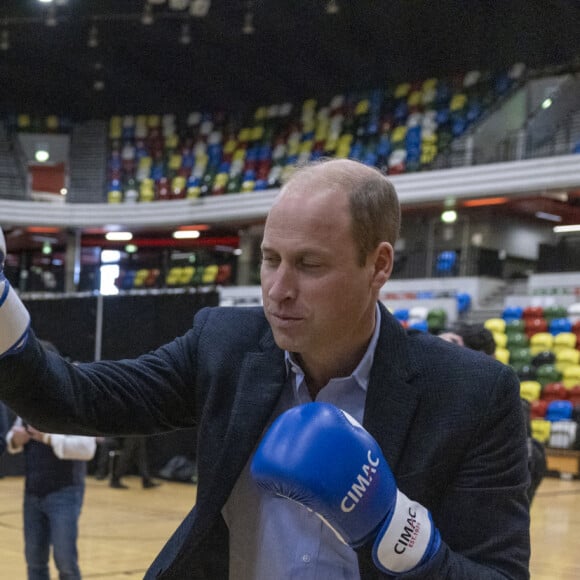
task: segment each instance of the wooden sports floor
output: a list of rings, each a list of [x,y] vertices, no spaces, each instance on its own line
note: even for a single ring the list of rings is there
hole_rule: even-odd
[[[165,481],[160,487],[143,491],[138,477],[126,477],[129,490],[116,490],[108,487],[107,482],[97,481],[89,475],[83,511],[81,517],[79,546],[81,570],[85,579],[129,580],[142,578],[148,565],[194,503],[196,486]],[[568,481],[550,477],[542,482],[532,508],[532,547],[531,578],[535,580],[580,580],[580,480]],[[5,477],[0,480],[0,580],[26,580],[23,549],[21,507],[23,488],[23,477]],[[51,580],[57,580],[56,570],[52,567]]]

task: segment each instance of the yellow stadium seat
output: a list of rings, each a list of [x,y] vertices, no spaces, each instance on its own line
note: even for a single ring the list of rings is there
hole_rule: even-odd
[[[541,332],[533,335],[530,339],[530,347],[535,349],[538,348],[541,350],[537,352],[539,352],[547,350],[551,350],[553,346],[553,336],[549,333],[545,332]]]
[[[178,283],[181,285],[187,285],[191,283],[196,271],[195,267],[191,266],[182,267],[179,275],[179,279]]]
[[[467,96],[462,93],[458,93],[453,96],[450,103],[450,111],[455,112],[461,110],[466,106],[467,100]]]
[[[202,277],[202,284],[214,284],[218,271],[218,266],[214,264],[205,267]]]
[[[114,190],[109,190],[107,194],[107,200],[109,204],[121,203],[123,200],[123,196],[121,191],[117,189],[112,189]]]
[[[175,286],[180,283],[182,268],[174,266],[175,267],[171,267],[166,277],[166,286]]]
[[[135,277],[133,283],[134,287],[143,287],[146,279],[149,274],[149,270],[147,269],[140,269],[136,271]]]
[[[494,354],[496,359],[504,364],[509,364],[510,352],[505,348],[501,347],[497,347]]]
[[[147,124],[148,128],[156,128],[160,127],[161,123],[161,116],[159,115],[152,114],[147,116]]]
[[[579,384],[580,384],[580,364],[571,364],[566,367],[563,371],[563,375],[562,382],[567,389],[571,388]]]
[[[557,363],[571,364],[576,365],[580,364],[580,352],[574,348],[569,348],[565,348],[555,349],[556,359]]]
[[[494,332],[501,333],[505,334],[505,330],[506,324],[504,320],[500,318],[489,318],[484,323],[484,327],[493,333]]]
[[[541,386],[540,382],[536,381],[522,381],[520,384],[520,397],[530,402],[537,400],[539,400],[541,392]]]
[[[492,331],[492,333],[496,346],[501,348],[505,348],[507,344],[507,336],[505,333],[495,332]]]
[[[46,117],[46,126],[47,130],[52,131],[57,131],[59,128],[60,123],[59,118],[58,116],[54,115],[50,115]]]
[[[421,92],[416,90],[411,92],[410,93],[408,97],[407,102],[410,107],[418,107],[422,102],[422,94]]]
[[[31,124],[31,119],[29,115],[27,114],[19,114],[17,117],[17,126],[19,130],[26,130],[30,128]]]
[[[564,347],[575,348],[577,343],[577,338],[575,334],[571,332],[561,332],[554,337],[554,348],[560,347]]]
[[[423,81],[422,85],[422,89],[423,91],[435,89],[437,86],[437,82],[438,82],[436,78],[430,78]]]
[[[544,444],[548,442],[551,432],[551,422],[547,420],[543,419],[531,419],[531,426],[532,434],[533,438]]]
[[[399,99],[407,96],[411,88],[411,87],[410,83],[401,83],[395,88],[394,95],[395,99]]]
[[[357,116],[363,115],[368,113],[369,111],[370,103],[368,99],[363,99],[356,104],[354,114]]]

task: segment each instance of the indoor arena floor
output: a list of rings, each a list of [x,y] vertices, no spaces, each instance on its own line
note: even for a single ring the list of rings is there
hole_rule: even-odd
[[[127,490],[110,489],[105,481],[97,481],[89,476],[80,527],[79,549],[81,570],[85,579],[130,580],[142,579],[148,565],[195,502],[196,486],[170,482],[149,490],[143,490],[138,477],[126,477],[125,481],[131,488]],[[542,482],[532,506],[532,545],[531,578],[535,580],[578,580],[580,576],[580,555],[578,550],[580,533],[580,480],[570,481],[549,477]],[[23,487],[23,477],[5,477],[0,480],[0,578],[8,580],[25,580],[26,576],[24,565],[21,510]],[[58,578],[51,562],[52,579]]]

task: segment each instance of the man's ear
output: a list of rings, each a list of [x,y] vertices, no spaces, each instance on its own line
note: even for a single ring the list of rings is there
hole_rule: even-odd
[[[392,245],[386,241],[380,243],[374,251],[374,263],[373,286],[379,289],[387,282],[391,275],[394,263],[394,250]]]

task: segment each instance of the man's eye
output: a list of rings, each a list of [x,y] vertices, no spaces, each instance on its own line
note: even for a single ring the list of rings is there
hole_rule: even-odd
[[[304,262],[302,263],[302,267],[310,269],[315,269],[320,267],[320,264],[318,263]]]

